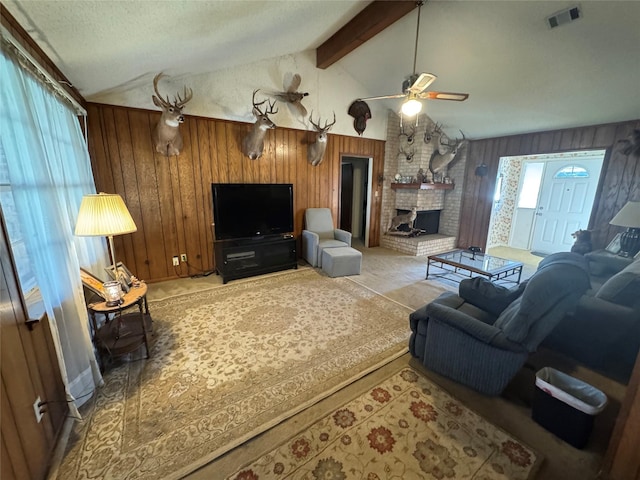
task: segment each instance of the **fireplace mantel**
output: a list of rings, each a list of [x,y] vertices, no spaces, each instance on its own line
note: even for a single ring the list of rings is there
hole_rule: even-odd
[[[391,183],[391,189],[397,190],[399,189],[422,190],[450,190],[454,188],[454,183]]]

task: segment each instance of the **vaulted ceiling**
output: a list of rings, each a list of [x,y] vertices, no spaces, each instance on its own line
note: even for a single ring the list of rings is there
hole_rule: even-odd
[[[545,18],[574,4],[561,1],[475,1],[429,0],[420,9],[401,1],[406,11],[394,22],[390,14],[373,22],[366,10],[370,2],[353,0],[213,1],[189,0],[155,1],[126,1],[3,0],[3,4],[83,95],[88,100],[126,89],[170,65],[170,73],[186,76],[208,73],[214,75],[239,66],[303,52],[313,52],[324,44],[332,53],[337,44],[325,43],[355,16],[355,27],[347,28],[337,43],[355,43],[355,47],[322,71],[337,70],[351,77],[353,98],[400,93],[403,81],[413,70],[418,12],[421,16],[415,70],[434,73],[438,77],[430,89],[470,93],[467,102],[429,101],[425,108],[430,118],[464,131],[468,137],[479,138],[629,120],[640,117],[640,28],[640,1],[584,1],[579,4],[583,18],[551,30]],[[391,24],[370,39],[359,30],[375,30],[386,23]],[[384,100],[383,105],[397,112],[401,100]],[[319,61],[326,63],[327,53],[320,50]]]

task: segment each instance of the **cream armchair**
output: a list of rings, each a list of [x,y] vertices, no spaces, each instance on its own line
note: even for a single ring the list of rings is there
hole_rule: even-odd
[[[344,247],[351,247],[351,233],[341,229],[335,229],[330,208],[310,208],[305,211],[305,228],[302,232],[302,256],[312,267],[321,267],[322,257],[322,252],[325,248]]]

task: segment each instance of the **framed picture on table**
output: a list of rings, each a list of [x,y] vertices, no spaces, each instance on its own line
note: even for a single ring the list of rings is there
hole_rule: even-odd
[[[83,285],[89,290],[99,296],[104,300],[106,299],[103,288],[103,281],[95,276],[90,272],[80,267],[80,274]]]
[[[104,269],[112,280],[119,281],[122,286],[122,288],[125,292],[129,292],[132,284],[132,274],[122,262],[117,262],[116,267],[112,265]]]
[[[621,249],[621,233],[618,233],[609,244],[606,248],[605,250],[611,253],[616,254],[620,253]]]

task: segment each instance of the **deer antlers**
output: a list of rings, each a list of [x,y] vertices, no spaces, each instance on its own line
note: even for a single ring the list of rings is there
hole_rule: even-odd
[[[172,107],[182,109],[186,103],[192,99],[193,95],[192,89],[184,86],[184,93],[185,97],[183,100],[178,92],[174,98],[174,102],[175,103],[171,104],[169,97],[163,98],[158,89],[158,82],[162,77],[166,76],[161,72],[155,76],[153,82],[154,90],[160,103],[162,103],[163,108],[167,108]]]
[[[318,124],[314,123],[312,119],[312,112],[309,118],[310,123],[313,125],[317,132],[325,132],[329,130],[336,122],[336,117],[334,111],[333,118],[333,122],[329,124],[325,120],[325,126],[321,128],[319,125],[320,121],[320,117],[318,117]]]
[[[169,97],[163,98],[158,89],[158,82],[165,75],[161,72],[154,77],[153,84],[154,90],[156,95],[152,95],[152,99],[155,105],[162,109],[162,115],[155,128],[152,137],[157,152],[168,157],[174,155],[179,155],[181,149],[183,144],[181,136],[178,129],[180,123],[184,123],[184,117],[182,113],[185,104],[192,99],[193,93],[190,88],[184,87],[184,100],[178,92],[173,104],[170,102]]]
[[[253,107],[253,113],[256,118],[256,120],[252,127],[250,132],[243,138],[241,150],[248,157],[252,160],[256,160],[262,156],[264,145],[264,139],[268,130],[276,128],[275,123],[269,119],[268,115],[277,113],[278,109],[274,109],[276,101],[268,102],[268,107],[264,112],[259,108],[268,100],[264,100],[256,104],[255,96],[259,89],[253,91],[252,101]]]
[[[256,103],[255,99],[255,95],[260,89],[253,90],[252,100],[253,108],[256,109],[260,116],[264,116],[270,114],[276,114],[278,111],[278,109],[274,109],[276,103],[275,99],[273,103],[270,100],[268,103],[269,109],[264,112],[261,111],[260,106],[267,102],[267,99],[263,100],[262,102]]]
[[[325,121],[324,127],[320,127],[320,115],[318,118],[318,124],[314,123],[312,119],[312,112],[309,118],[310,123],[312,124],[316,131],[316,141],[309,145],[307,152],[308,162],[313,166],[317,166],[322,162],[324,154],[326,150],[327,142],[327,133],[329,130],[336,122],[335,111],[333,117],[333,122],[329,123]]]

